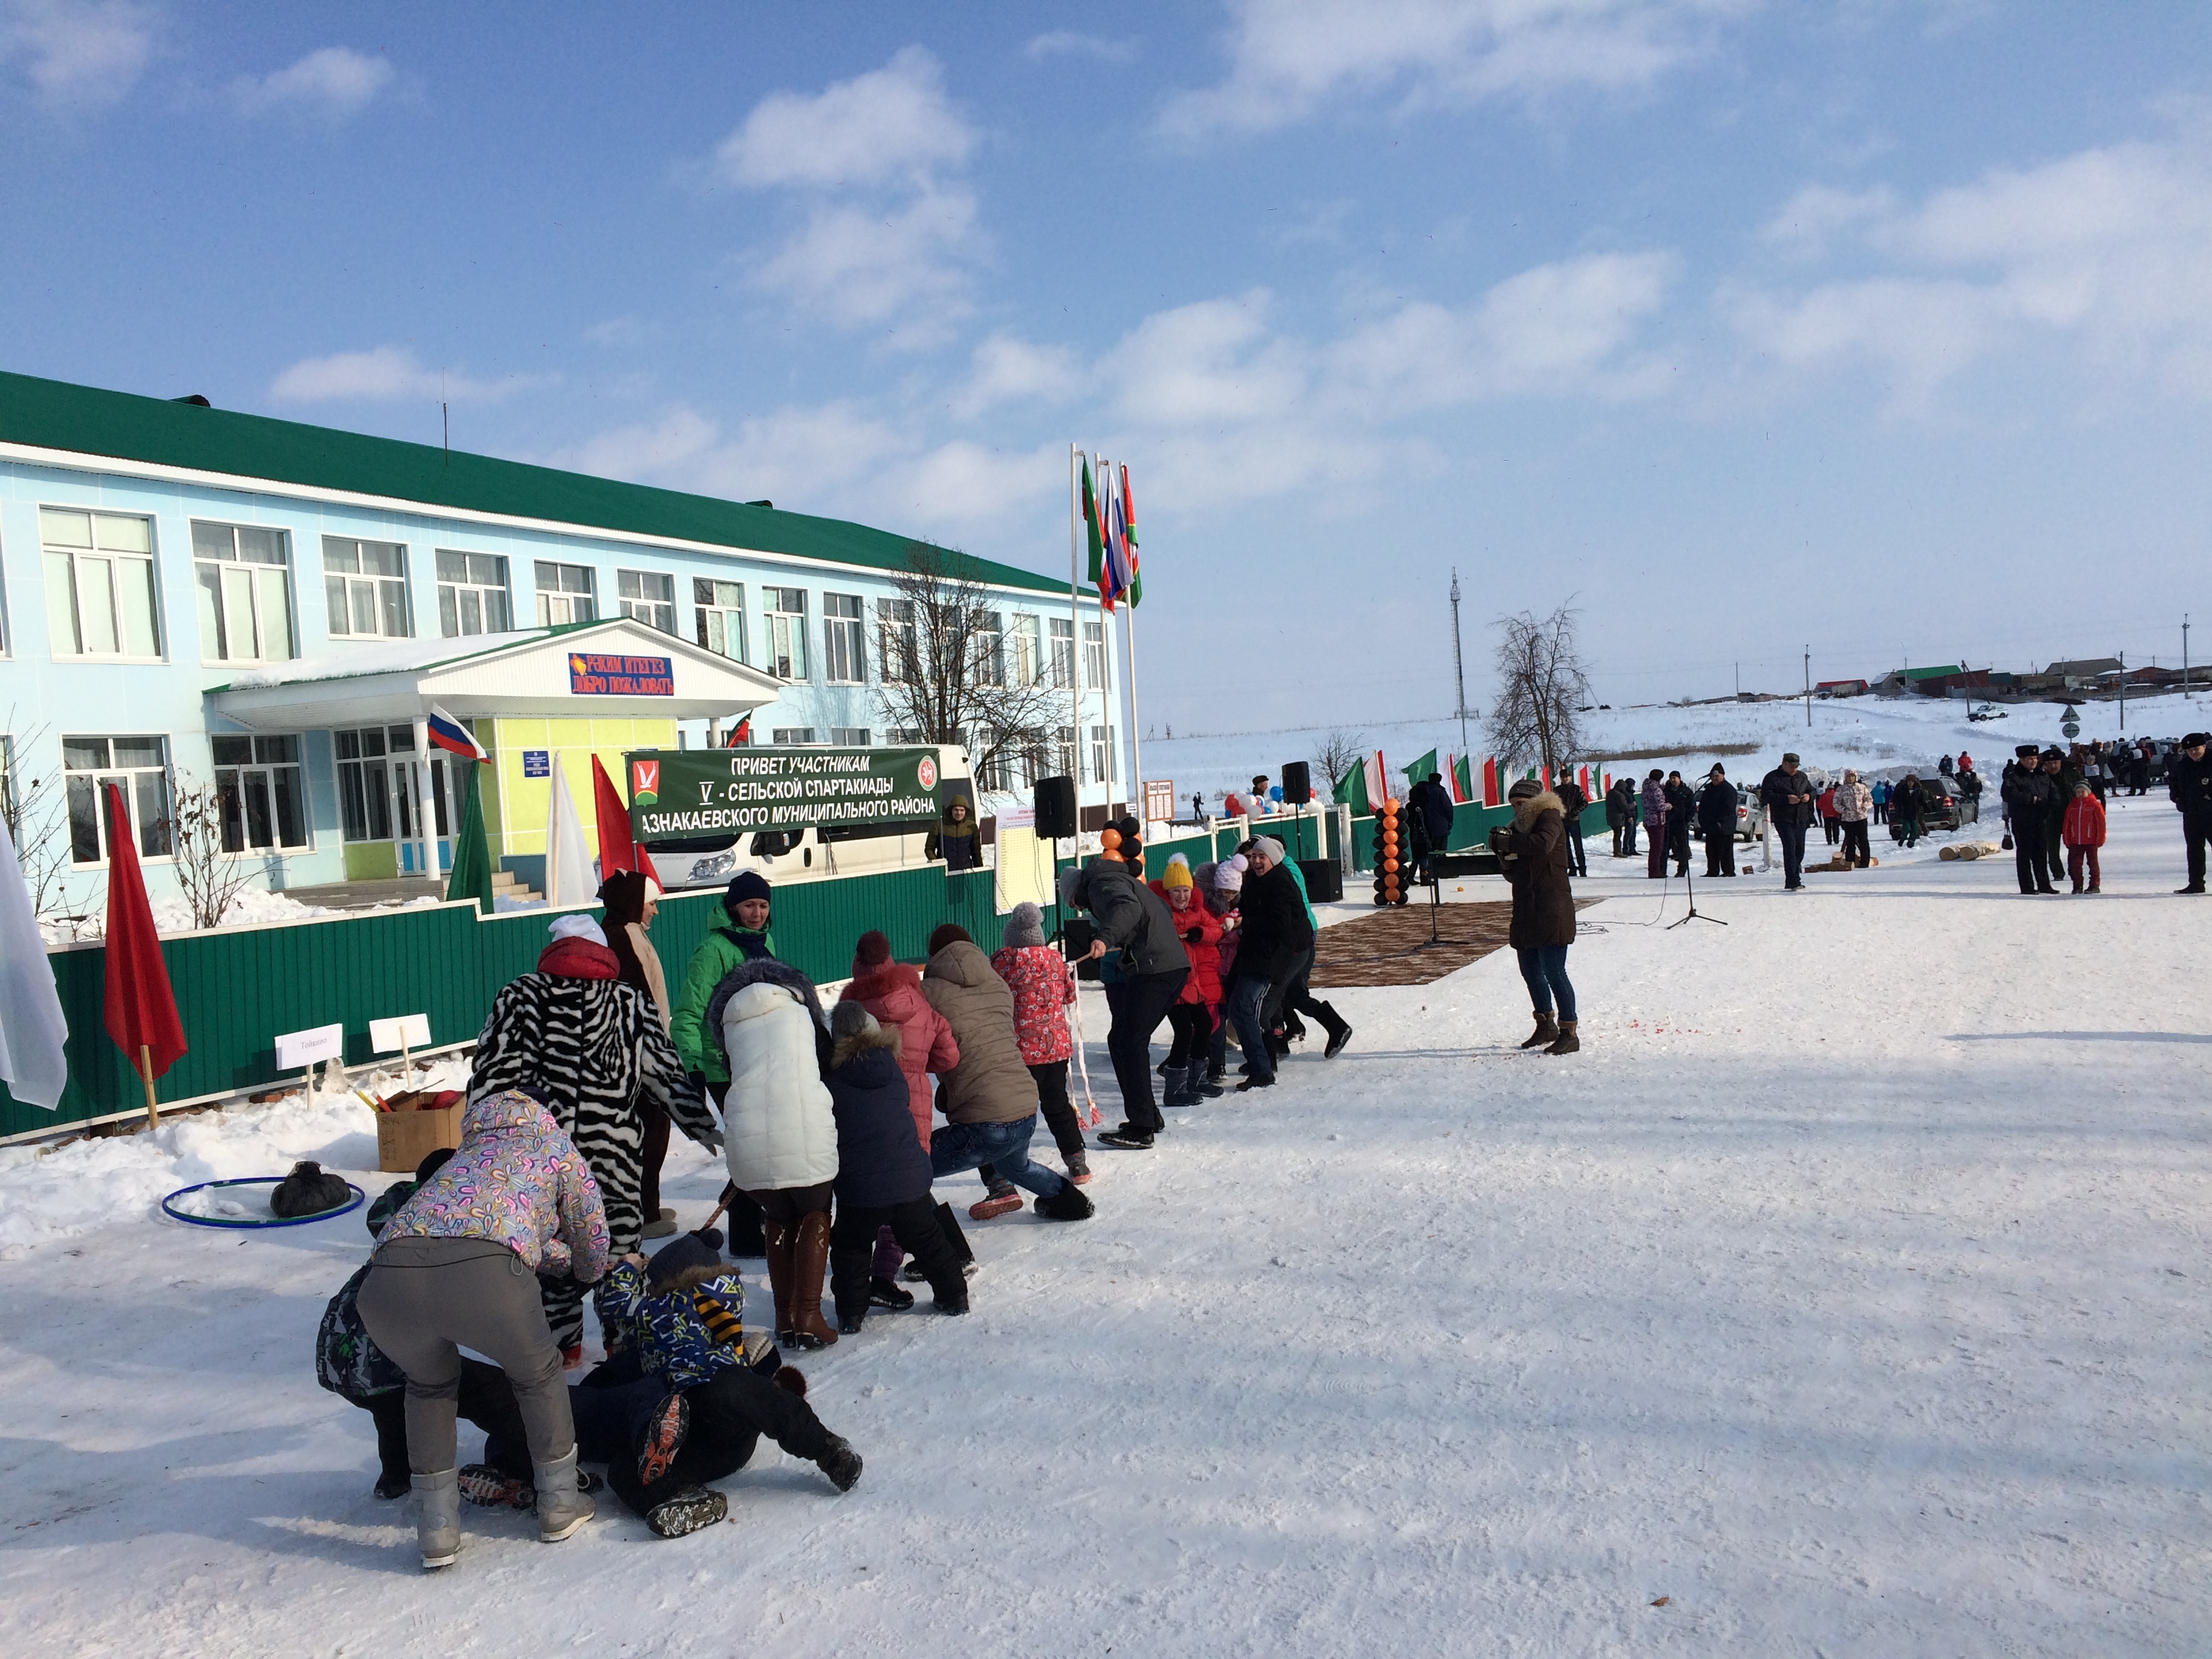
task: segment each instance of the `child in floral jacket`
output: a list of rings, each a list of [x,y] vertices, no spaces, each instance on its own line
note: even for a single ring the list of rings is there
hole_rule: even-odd
[[[1073,976],[1060,954],[1044,942],[1040,907],[1026,900],[1015,907],[1004,929],[1002,948],[991,957],[991,966],[1012,992],[1018,1038],[1024,1062],[1037,1082],[1041,1112],[1061,1155],[1069,1179],[1079,1184],[1088,1183],[1090,1174],[1083,1129],[1069,1097],[1067,1076],[1074,1046],[1065,1010],[1077,1000]]]

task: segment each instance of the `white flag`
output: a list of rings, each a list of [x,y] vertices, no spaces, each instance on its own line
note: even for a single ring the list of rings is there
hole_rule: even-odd
[[[0,819],[0,1076],[15,1101],[52,1110],[57,1107],[68,1078],[64,1049],[67,1026],[27,885],[4,819]]]
[[[557,751],[552,758],[550,772],[550,800],[546,835],[545,898],[553,907],[591,903],[596,896],[597,884],[580,816],[567,784]]]

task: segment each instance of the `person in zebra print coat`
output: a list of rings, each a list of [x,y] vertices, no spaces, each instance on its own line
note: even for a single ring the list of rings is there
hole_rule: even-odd
[[[569,915],[553,923],[554,941],[541,955],[536,970],[519,976],[501,990],[480,1036],[467,1094],[470,1101],[507,1089],[522,1089],[540,1101],[574,1143],[599,1186],[614,1257],[640,1249],[645,1220],[641,1206],[645,1107],[658,1105],[685,1135],[710,1150],[720,1149],[722,1133],[645,995],[618,981],[619,965],[595,921]],[[581,1343],[583,1285],[565,1275],[540,1278],[545,1310],[556,1342],[572,1360]]]

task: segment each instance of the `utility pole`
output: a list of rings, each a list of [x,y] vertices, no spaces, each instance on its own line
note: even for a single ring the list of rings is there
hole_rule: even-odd
[[[1454,566],[1449,596],[1453,618],[1455,677],[1457,687],[1457,716],[1462,730],[1462,754],[1468,754],[1467,710],[1464,690],[1464,677],[1460,619],[1461,592]]]
[[[1808,730],[1812,727],[1811,685],[1809,675],[1809,643],[1804,649],[1804,687],[1807,720]]]
[[[2183,688],[2185,699],[2191,695],[2188,637],[2190,628],[2189,614],[2185,613],[2182,629],[2184,667]]]
[[[1739,661],[1735,664],[1735,692],[1736,696],[1740,701],[1741,696],[1741,665]]]
[[[2125,710],[2126,667],[2124,650],[2118,654],[2120,665],[2118,709],[2118,729],[2124,734],[2125,727]]]

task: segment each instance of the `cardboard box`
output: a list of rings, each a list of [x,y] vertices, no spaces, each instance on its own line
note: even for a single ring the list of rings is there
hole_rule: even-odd
[[[425,1156],[440,1147],[456,1148],[460,1145],[462,1103],[458,1101],[443,1109],[380,1111],[376,1114],[380,1170],[384,1172],[411,1175]]]

